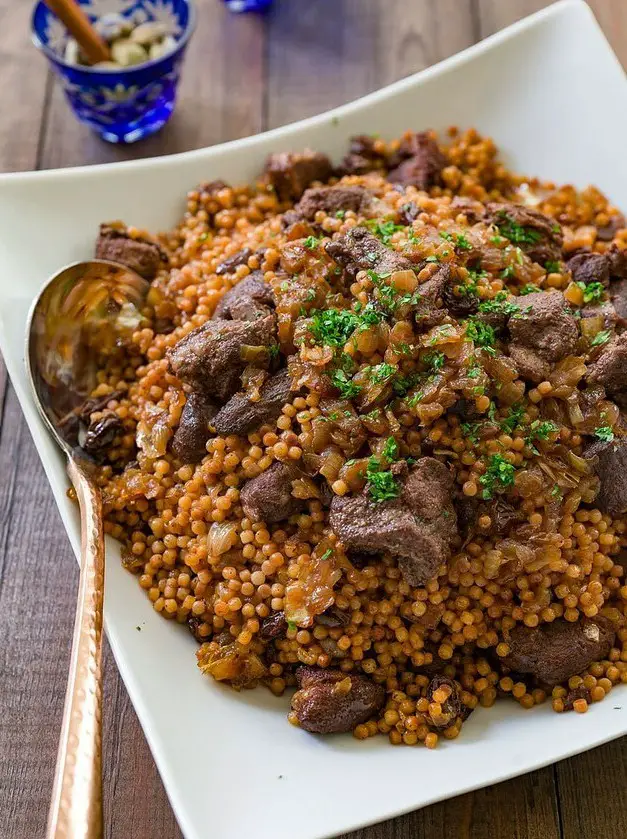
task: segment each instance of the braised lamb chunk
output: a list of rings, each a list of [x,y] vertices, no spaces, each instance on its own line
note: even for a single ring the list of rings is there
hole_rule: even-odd
[[[371,270],[380,275],[389,274],[396,271],[413,269],[413,264],[400,254],[388,248],[364,227],[355,227],[344,235],[326,244],[325,249],[328,255],[351,277],[355,277],[359,270]]]
[[[307,189],[293,211],[295,215],[310,222],[314,220],[317,211],[323,211],[329,216],[334,216],[338,212],[350,210],[362,214],[368,211],[373,199],[372,193],[360,186],[333,186],[329,187],[320,187]]]
[[[614,281],[610,284],[609,293],[611,304],[615,313],[616,323],[621,329],[627,328],[627,279],[619,279]]]
[[[124,227],[107,224],[100,224],[100,230],[95,249],[95,258],[121,263],[128,267],[147,280],[153,280],[166,261],[166,257],[159,245],[142,238],[134,238],[129,235]]]
[[[429,328],[442,321],[446,314],[443,303],[452,299],[452,292],[451,288],[453,275],[450,265],[444,264],[438,268],[432,276],[417,287],[418,302],[415,308],[415,319],[420,326]]]
[[[178,427],[172,439],[172,451],[183,463],[190,464],[199,462],[206,454],[206,443],[210,435],[209,425],[218,410],[217,406],[200,394],[192,392],[188,396],[180,418]]]
[[[497,226],[503,236],[519,247],[534,261],[542,265],[549,261],[560,261],[562,256],[563,234],[559,223],[540,212],[512,203],[491,202],[486,205],[485,220]]]
[[[607,224],[601,227],[597,227],[597,238],[599,241],[608,242],[612,241],[620,230],[624,229],[627,225],[624,217],[621,213],[617,213],[610,216]]]
[[[567,267],[571,272],[573,281],[587,284],[591,282],[599,282],[608,287],[610,280],[610,260],[607,255],[588,251],[581,251],[576,253],[568,260]]]
[[[362,494],[354,496],[335,496],[332,501],[329,520],[332,528],[347,549],[372,553],[387,551],[397,558],[404,578],[411,585],[420,585],[428,581],[449,558],[451,543],[457,532],[455,511],[451,500],[452,482],[448,469],[440,462],[432,458],[426,457],[420,459],[407,475],[405,464],[397,464],[403,467],[401,491],[398,498],[380,502],[373,501],[369,496],[368,487]]]
[[[591,282],[599,282],[607,287],[612,281],[627,279],[627,251],[620,249],[613,245],[603,253],[599,253],[584,249],[576,251],[568,260],[567,267],[571,272],[573,281],[587,284]]]
[[[301,727],[310,732],[322,734],[339,733],[351,731],[355,726],[368,720],[383,706],[385,699],[385,690],[383,686],[375,683],[364,676],[344,673],[339,670],[328,670],[302,667],[297,670],[299,689],[292,698],[292,710]]]
[[[358,135],[351,138],[349,150],[338,169],[340,175],[350,174],[355,175],[360,175],[375,170],[380,170],[385,169],[387,162],[385,153],[376,151],[377,138],[366,135]]]
[[[268,347],[275,343],[275,317],[271,315],[252,321],[211,320],[191,332],[179,341],[167,354],[171,369],[180,380],[204,396],[222,401],[228,399],[241,385],[241,375],[247,363],[242,357],[243,349],[248,346],[259,346]]]
[[[615,633],[611,625],[604,618],[582,619],[575,623],[560,619],[536,628],[531,628],[519,625],[514,628],[506,641],[510,648],[510,653],[502,660],[505,665],[515,672],[534,675],[540,682],[550,685],[558,684],[583,671],[592,663],[605,659],[614,643]]]
[[[603,320],[603,329],[610,329],[622,322],[613,303],[609,301],[604,301],[599,303],[588,305],[580,309],[582,321],[589,318],[595,318],[600,316]],[[625,301],[625,315],[627,315],[627,298]],[[627,294],[627,285],[625,291]]]
[[[595,503],[601,511],[614,517],[623,516],[627,511],[627,438],[621,437],[608,442],[597,440],[590,444],[584,451],[584,457],[592,466],[600,481],[600,487]]]
[[[602,385],[610,397],[627,390],[627,331],[609,341],[596,361],[589,363],[586,378],[588,383]]]
[[[463,214],[466,218],[469,224],[474,224],[483,218],[485,210],[484,205],[478,201],[467,197],[459,196],[455,196],[451,202],[451,209],[456,211],[459,214]]]
[[[246,393],[235,393],[214,418],[212,424],[218,434],[226,436],[230,434],[243,435],[265,423],[274,422],[280,414],[283,406],[290,402],[294,395],[291,390],[291,380],[287,370],[281,370],[266,381],[259,391],[260,397],[257,401],[251,400]]]
[[[269,284],[265,282],[261,271],[254,271],[225,293],[219,302],[213,315],[213,319],[238,320],[254,320],[268,315],[274,307],[275,303],[272,289]]]
[[[324,154],[307,150],[301,153],[284,152],[271,154],[268,159],[266,166],[266,172],[269,182],[274,188],[281,201],[294,201],[299,199],[307,187],[314,181],[326,181],[332,173],[332,166],[328,157]]]
[[[393,183],[397,183],[405,187],[411,185],[421,190],[425,190],[439,182],[442,169],[446,166],[447,162],[436,141],[426,132],[415,134],[402,142],[398,151],[397,158],[403,160],[388,175],[388,180]]]
[[[271,467],[258,476],[250,480],[242,487],[240,498],[244,514],[253,521],[263,521],[268,524],[283,520],[300,511],[306,506],[307,502],[292,495],[293,482],[299,478],[302,474],[298,467],[292,463],[275,462]]]
[[[520,374],[534,382],[542,381],[549,373],[552,365],[566,356],[575,352],[579,335],[576,320],[568,311],[563,295],[559,291],[533,293],[513,300],[520,310],[509,317],[508,325],[511,338],[509,349],[510,355]]]
[[[216,274],[221,276],[221,275],[233,273],[238,266],[247,265],[249,257],[254,253],[250,248],[246,247],[236,253],[226,259],[217,266],[216,270]]]

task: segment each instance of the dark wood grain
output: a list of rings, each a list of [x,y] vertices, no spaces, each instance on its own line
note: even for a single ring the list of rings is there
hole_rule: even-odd
[[[107,146],[71,118],[60,90],[47,75],[45,62],[28,47],[28,3],[0,0],[0,70],[3,92],[0,116],[0,171],[67,166],[163,154],[212,144],[292,121],[343,103],[438,61],[548,3],[544,0],[278,0],[268,18],[229,15],[220,0],[199,0],[199,27],[188,54],[176,115],[161,134],[131,147]],[[77,569],[29,433],[0,362],[0,709],[0,838],[29,839],[43,835],[66,681]],[[439,839],[446,835],[458,839],[623,839],[626,812],[623,792],[627,778],[625,739],[524,777],[454,799],[350,835],[352,839]],[[105,652],[105,791],[107,839],[180,839],[181,835],[133,709],[108,648]],[[627,7],[617,0],[593,0],[592,4],[622,62],[627,64]]]

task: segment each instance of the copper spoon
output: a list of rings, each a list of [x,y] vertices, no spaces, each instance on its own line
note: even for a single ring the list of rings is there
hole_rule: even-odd
[[[26,367],[36,404],[47,427],[67,456],[67,473],[75,489],[80,509],[81,529],[81,568],[69,674],[46,839],[99,839],[103,836],[101,720],[102,704],[101,652],[104,586],[104,541],[101,496],[93,477],[94,465],[77,444],[79,425],[77,410],[89,396],[95,385],[97,371],[107,350],[111,349],[141,322],[140,309],[149,286],[148,282],[124,266],[100,260],[71,264],[48,280],[31,309],[26,330]]]

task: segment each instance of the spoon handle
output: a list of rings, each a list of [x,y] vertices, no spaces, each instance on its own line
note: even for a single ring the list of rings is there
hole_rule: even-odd
[[[104,542],[101,495],[98,487],[74,460],[69,459],[67,471],[77,493],[81,518],[81,568],[70,667],[46,839],[100,839],[103,835],[102,802],[102,743],[101,732],[102,710],[101,648],[103,614],[104,574]]]

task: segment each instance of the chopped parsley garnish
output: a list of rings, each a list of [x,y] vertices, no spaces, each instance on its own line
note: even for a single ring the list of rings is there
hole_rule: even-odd
[[[400,492],[400,486],[391,471],[386,469],[382,469],[380,459],[374,455],[369,458],[366,472],[368,492],[372,500],[376,502],[380,502],[397,498]]]
[[[369,377],[374,383],[383,383],[397,372],[397,367],[387,363],[383,363],[369,368],[368,373]]]
[[[457,249],[464,251],[472,250],[472,245],[466,236],[463,234],[457,233],[453,234],[443,231],[439,234],[441,238],[454,244]]]
[[[344,219],[346,211],[341,209],[337,211],[336,210],[335,217],[338,219]]]
[[[393,221],[383,221],[372,219],[365,223],[368,228],[386,245],[390,243],[392,236],[397,232],[405,229],[404,226],[395,224]]]
[[[343,346],[348,340],[360,322],[359,316],[349,310],[335,309],[322,310],[312,313],[309,329],[317,343],[336,347]]]
[[[446,361],[446,357],[442,351],[430,351],[422,358],[431,371],[438,371],[442,369]]]
[[[532,293],[541,292],[541,288],[534,284],[527,284],[520,290],[519,295],[524,296]]]
[[[539,241],[542,237],[540,232],[531,228],[524,227],[516,222],[502,210],[499,214],[501,220],[496,223],[502,235],[515,244],[526,245],[533,244]]]
[[[438,255],[431,255],[427,257],[425,261],[428,263],[436,263],[440,262],[440,256]]]
[[[314,249],[320,242],[322,240],[312,235],[305,238],[303,242],[303,246],[307,249]]]
[[[546,441],[553,434],[559,431],[559,426],[555,423],[549,420],[545,421],[534,420],[529,427],[529,432],[526,439],[529,444],[532,440],[542,440]]]
[[[598,346],[604,344],[610,340],[611,336],[611,330],[605,330],[601,331],[595,335],[591,342],[591,346]]]
[[[298,627],[296,622],[291,620],[287,620],[287,626],[288,630],[297,630]]]
[[[594,432],[595,436],[600,440],[605,442],[609,442],[613,441],[614,437],[614,433],[611,427],[606,425],[607,426],[601,426],[596,428]]]
[[[514,484],[515,467],[510,463],[500,454],[494,454],[489,459],[487,471],[478,479],[483,488],[482,497],[487,500],[492,498],[495,492],[501,491]]]
[[[466,334],[476,345],[482,348],[492,355],[496,352],[494,346],[496,339],[495,330],[491,326],[473,318],[469,318],[466,323]]]
[[[386,441],[382,450],[382,455],[385,459],[389,461],[393,461],[397,459],[399,450],[398,444],[394,437],[389,437]]]
[[[522,424],[523,418],[525,411],[524,406],[520,403],[512,406],[509,411],[508,416],[500,421],[500,427],[503,432],[510,434]]]
[[[562,496],[562,491],[558,484],[556,483],[553,487],[550,493],[551,497],[554,498],[561,498]]]
[[[274,343],[270,345],[268,349],[270,357],[273,360],[277,358],[279,354],[280,349],[278,343]]]
[[[341,398],[349,399],[358,395],[363,388],[351,379],[344,370],[338,369],[331,372],[330,377],[332,383],[340,392]]]
[[[575,284],[583,291],[583,299],[584,303],[597,302],[602,299],[605,290],[603,284],[597,281],[594,281],[587,284],[581,281],[580,281]]]
[[[330,548],[323,553],[323,555],[319,558],[323,561],[327,560],[332,554],[333,552],[334,551]]]
[[[473,361],[471,365],[467,369],[467,373],[468,377],[474,379],[478,378],[481,374],[482,369],[480,365]]]
[[[501,271],[500,276],[503,279],[510,279],[515,277],[515,271],[514,266],[510,265]]]
[[[519,311],[517,306],[512,302],[507,300],[508,294],[504,291],[499,291],[493,299],[484,301],[479,305],[478,310],[480,312],[500,314],[511,315]]]
[[[481,422],[473,422],[471,423],[462,423],[460,427],[464,436],[474,444],[478,443],[478,433],[481,426]]]
[[[420,380],[420,374],[413,372],[407,375],[399,375],[395,377],[392,383],[393,390],[396,395],[400,397],[405,396],[410,389]]]
[[[560,263],[554,260],[550,260],[545,263],[545,268],[548,273],[560,273]]]

